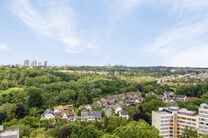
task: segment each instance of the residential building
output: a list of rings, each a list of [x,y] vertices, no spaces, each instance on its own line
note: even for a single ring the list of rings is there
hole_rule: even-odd
[[[172,92],[164,92],[164,96],[167,98],[173,94]]]
[[[4,130],[3,126],[0,126],[0,138],[19,138],[19,127],[18,129],[14,129]]]
[[[76,121],[77,118],[76,113],[77,112],[69,112],[68,115],[68,120],[71,121]]]
[[[29,60],[24,60],[24,65],[22,66],[26,67],[29,67]]]
[[[34,60],[33,59],[31,67],[32,66],[33,67],[37,67],[37,62],[38,61]]]
[[[91,111],[92,109],[93,108],[89,105],[82,105],[78,108],[81,110],[83,110],[87,111],[87,110]]]
[[[48,109],[41,115],[41,120],[50,119],[55,118],[54,112],[52,110]]]
[[[187,97],[188,96],[182,95],[178,95],[176,99],[179,100],[186,101]]]
[[[41,67],[42,66],[41,62],[38,62],[38,67]]]
[[[128,119],[129,117],[128,112],[126,111],[120,111],[119,113],[119,117],[120,117]]]
[[[45,61],[44,64],[44,68],[47,68],[48,66],[48,61]]]
[[[102,118],[102,116],[101,111],[92,111],[88,112],[85,111],[81,112],[81,121],[92,121],[98,119],[96,120],[101,120]]]
[[[117,113],[123,110],[121,106],[122,105],[116,104],[114,107],[115,113]]]
[[[55,107],[54,108],[54,112],[62,112],[68,110],[74,111],[74,106],[72,105],[66,105],[62,106],[64,105],[60,105]]]
[[[165,138],[178,137],[182,134],[185,127],[191,128],[197,131],[199,123],[199,118],[197,114],[193,111],[189,111],[185,109],[181,109],[178,107],[167,107],[165,108],[160,108],[159,111],[152,111],[152,125],[156,127],[160,132],[160,135],[164,137]]]
[[[151,91],[151,92],[146,93],[146,96],[150,95],[154,95],[154,92]]]
[[[136,99],[134,102],[137,103],[142,103],[143,99],[141,98]]]
[[[54,115],[55,117],[59,117],[63,119],[66,119],[70,121],[75,121],[77,118],[76,113],[72,111],[73,112],[69,112],[65,110],[66,111],[59,112],[55,112]]]
[[[199,133],[202,134],[208,134],[208,104],[201,104],[199,110]]]
[[[132,100],[127,99],[127,100],[120,101],[119,103],[124,106],[128,106],[134,104],[134,101]]]
[[[169,138],[171,135],[171,133],[173,137],[173,114],[162,111],[152,111],[152,125],[154,126],[160,131],[160,135],[164,137],[165,138]]]

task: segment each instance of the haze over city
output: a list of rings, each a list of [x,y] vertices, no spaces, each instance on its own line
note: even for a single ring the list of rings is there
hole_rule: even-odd
[[[0,2],[0,64],[22,64],[25,59],[42,61],[47,60],[56,65],[63,65],[67,64],[74,65],[105,65],[109,63],[113,65],[146,66],[156,66],[160,65],[169,66],[178,66],[207,67],[208,53],[208,43],[207,39],[208,27],[207,13],[208,9],[208,0],[173,0],[169,1],[161,0],[101,0],[97,1],[93,0],[39,0],[35,1],[29,0],[8,0]]]

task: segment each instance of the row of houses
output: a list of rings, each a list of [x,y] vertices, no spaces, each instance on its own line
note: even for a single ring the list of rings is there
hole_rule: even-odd
[[[180,83],[170,82],[172,81],[180,79],[188,79],[188,78],[192,79],[196,79],[204,81],[208,78],[208,73],[202,73],[198,74],[188,74],[180,75],[174,76],[176,75],[167,76],[162,78],[158,78],[157,81],[157,83],[169,84],[176,85],[180,84],[182,85],[189,84],[193,84],[193,85],[196,83],[187,83],[189,82],[184,83]]]
[[[196,98],[194,97],[188,97],[185,95],[177,95],[172,92],[164,92],[163,95],[159,95],[158,98],[158,99],[164,101],[162,102],[169,103],[177,100],[184,101],[193,100]],[[156,93],[153,92],[149,92],[145,95],[152,95]]]
[[[90,121],[98,119],[98,120],[102,119],[101,111],[92,111],[92,107],[89,105],[83,105],[78,108],[83,111],[81,113],[81,118],[80,116],[79,118],[74,110],[74,106],[72,105],[61,105],[54,107],[54,110],[47,109],[41,116],[41,120],[50,119],[52,119],[56,117],[60,117],[60,118],[69,120],[70,121],[76,121],[77,119],[81,119],[83,121]]]
[[[109,104],[114,104],[114,103],[122,100],[123,99],[129,99],[134,101],[132,102],[142,102],[143,99],[142,96],[141,92],[137,91],[139,92],[129,92],[121,94],[113,95],[109,96],[105,98],[101,98],[100,100],[96,101],[97,104],[101,106],[107,106]]]
[[[123,109],[121,105],[119,104],[115,104],[117,105],[114,105],[115,114],[117,114],[118,112],[119,116],[120,117],[128,119],[129,117],[128,112],[124,110]]]

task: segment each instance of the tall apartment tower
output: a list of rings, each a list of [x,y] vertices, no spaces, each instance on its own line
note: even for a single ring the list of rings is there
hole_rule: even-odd
[[[29,60],[24,60],[24,65],[22,66],[26,67],[29,67]]]
[[[37,61],[35,60],[34,59],[32,63],[33,67],[37,67]]]
[[[48,66],[48,61],[45,61],[44,64],[44,68],[47,68]]]
[[[199,122],[199,118],[194,111],[189,111],[185,109],[181,109],[178,107],[167,107],[165,108],[160,108],[159,111],[152,111],[152,125],[156,127],[160,132],[161,133],[159,134],[165,138],[178,138],[183,132],[183,131],[186,127],[190,128],[190,127],[195,130],[198,129]]]
[[[39,63],[38,61],[38,66],[41,67],[42,66],[40,61]]]
[[[204,104],[204,103],[200,105],[199,112],[199,133],[202,134],[208,134],[208,104]]]

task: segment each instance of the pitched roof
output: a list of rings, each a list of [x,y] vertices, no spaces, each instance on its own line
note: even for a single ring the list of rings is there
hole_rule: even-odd
[[[89,105],[82,105],[78,108],[81,109],[90,108],[92,107],[88,104]]]
[[[123,115],[128,115],[128,112],[126,111],[121,111],[120,114]]]
[[[54,112],[52,110],[48,109],[41,115],[42,117],[46,115],[46,114],[50,114],[54,115]]]
[[[101,111],[92,111],[90,112],[81,112],[81,116],[85,117],[90,116],[94,116],[96,120],[97,119],[101,119],[102,117]]]
[[[186,96],[184,95],[178,95],[177,98],[186,98]]]
[[[121,105],[117,104],[114,106],[115,109],[120,107],[121,108],[122,108]]]
[[[54,110],[64,110],[65,109],[63,105],[58,106],[54,107]]]
[[[54,107],[54,110],[62,110],[73,109],[75,107],[72,105],[66,105],[62,106],[64,105],[61,105]]]
[[[102,117],[101,111],[92,111],[87,113],[89,114],[87,115],[91,116],[95,116],[96,120],[97,119],[103,118]]]

